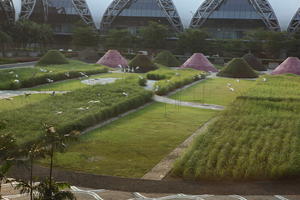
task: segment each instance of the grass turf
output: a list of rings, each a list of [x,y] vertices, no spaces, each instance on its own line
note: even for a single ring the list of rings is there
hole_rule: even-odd
[[[83,80],[98,78],[122,78],[120,79],[127,78],[137,78],[138,76],[137,74],[127,73],[104,73],[106,74],[94,75],[93,75],[87,78],[81,79],[79,79],[67,80],[54,83],[43,85],[32,88],[29,90],[36,91],[72,91],[77,89],[89,87],[90,86],[81,82]]]
[[[256,81],[248,80],[240,80],[237,83],[237,79],[223,78],[215,78],[213,79],[207,79],[191,87],[177,93],[171,96],[172,100],[173,99],[190,102],[203,103],[221,105],[225,106],[229,104],[234,101],[236,97],[240,95],[246,91],[254,85]],[[229,89],[227,84],[231,84],[231,87],[235,90],[234,92]]]
[[[47,79],[53,79],[54,81],[59,80],[69,79],[75,77],[83,77],[78,73],[83,72],[89,74],[103,73],[108,70],[106,68],[100,65],[96,65],[86,64],[82,62],[73,60],[69,64],[61,65],[50,65],[41,67],[25,68],[4,69],[0,70],[0,89],[4,90],[7,89],[15,89],[27,87],[31,87],[40,84],[47,83]],[[66,75],[64,74],[69,72],[69,77]],[[18,82],[15,81],[20,81]]]
[[[173,174],[187,179],[205,180],[203,179],[214,180],[226,179],[235,180],[247,180],[276,179],[300,176],[300,120],[299,116],[300,108],[300,92],[292,94],[291,91],[300,91],[300,78],[295,76],[281,76],[273,77],[267,76],[269,81],[265,82],[259,79],[255,88],[236,100],[227,110],[223,112],[216,122],[210,126],[207,132],[197,138],[195,142],[182,158],[178,160],[174,167]]]
[[[70,146],[65,154],[57,154],[55,157],[55,166],[61,168],[99,174],[129,177],[141,177],[177,146],[180,144],[203,124],[215,115],[217,111],[204,110],[185,107],[180,107],[180,109],[173,105],[167,105],[159,103],[155,103],[147,107],[118,120],[104,127],[97,129],[82,136],[78,142]],[[165,109],[168,111],[165,116]]]

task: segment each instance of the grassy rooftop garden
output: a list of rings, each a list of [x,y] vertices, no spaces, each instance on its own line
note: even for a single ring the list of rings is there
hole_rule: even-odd
[[[173,99],[190,102],[203,103],[221,105],[225,106],[231,103],[235,100],[237,96],[239,96],[255,85],[255,81],[251,80],[243,80],[224,78],[209,78],[191,87],[177,93],[171,96],[172,100]],[[234,88],[233,92],[230,88]]]
[[[194,132],[203,124],[213,117],[218,111],[205,110],[185,107],[180,107],[173,105],[167,105],[159,103],[155,103],[103,127],[90,132],[80,137],[79,141],[69,147],[66,153],[60,154],[56,154],[55,159],[56,167],[72,170],[81,171],[90,173],[129,177],[141,177],[150,170],[162,159]]]
[[[173,175],[186,179],[203,180],[246,180],[279,179],[300,176],[300,120],[299,116],[300,108],[300,92],[300,78],[295,76],[267,76],[262,78],[258,79],[255,86],[232,103],[226,111],[222,112],[217,121],[211,125],[206,133],[198,137],[194,143],[190,148],[176,163],[173,170]]]
[[[86,64],[82,62],[73,60],[68,64],[56,65],[38,66],[30,68],[24,68],[4,69],[0,70],[0,90],[7,90],[31,87],[42,84],[55,82],[56,81],[74,78],[81,77],[85,77],[85,75],[97,74],[102,73],[108,72],[108,68],[100,65]]]
[[[146,91],[137,84],[137,79],[129,80],[124,85],[124,81],[118,81],[115,83],[103,86],[99,85],[76,90],[66,94],[52,96],[33,104],[29,104],[13,110],[5,110],[0,113],[0,121],[3,125],[0,130],[0,133],[9,133],[15,136],[19,144],[22,144],[39,138],[42,132],[43,124],[45,123],[55,126],[60,132],[65,133],[75,130],[81,131],[100,122],[142,105],[151,100],[152,92]]]

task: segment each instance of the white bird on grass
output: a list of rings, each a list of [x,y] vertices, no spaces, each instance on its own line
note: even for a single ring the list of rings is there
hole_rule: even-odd
[[[231,87],[228,89],[233,92],[235,91],[235,89]]]
[[[231,83],[227,83],[227,86],[230,87],[233,85]]]
[[[235,81],[238,83],[240,83],[240,80],[238,79]]]
[[[127,97],[128,97],[128,93],[124,92],[122,94]]]
[[[47,70],[45,69],[40,68],[40,71],[43,72],[47,72]]]
[[[9,74],[14,74],[14,71],[10,71]]]
[[[57,111],[56,114],[60,115],[60,114],[64,113],[61,111]]]
[[[77,110],[84,111],[89,109],[89,107],[84,107],[86,108],[82,107],[79,107],[81,108],[77,108]]]
[[[15,74],[15,77],[18,78],[20,76],[17,74]]]
[[[46,79],[48,83],[53,83],[55,81],[53,80],[48,78]]]
[[[265,78],[263,78],[263,82],[267,82],[267,79]]]
[[[66,72],[65,75],[66,77],[70,77],[70,73],[68,72]]]
[[[20,81],[16,79],[15,81],[14,79],[14,83],[19,83]]]
[[[96,101],[92,100],[92,101],[87,102],[89,103],[100,103],[100,101]]]

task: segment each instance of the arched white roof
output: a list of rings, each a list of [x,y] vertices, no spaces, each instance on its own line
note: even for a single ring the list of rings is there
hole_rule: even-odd
[[[300,0],[285,0],[287,1],[279,0],[268,0],[273,8],[278,19],[282,29],[286,30],[292,18],[300,6]],[[205,0],[173,0],[174,3],[185,27],[188,27],[193,15],[200,6]],[[105,11],[112,1],[113,0],[86,0],[87,3],[92,14],[92,16],[96,26],[99,28],[102,17]],[[15,6],[16,14],[16,18],[17,20],[21,10],[21,0],[12,0]]]

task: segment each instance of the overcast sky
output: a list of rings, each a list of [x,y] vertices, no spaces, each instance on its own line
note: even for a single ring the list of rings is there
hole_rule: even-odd
[[[281,25],[282,29],[286,29],[290,21],[300,6],[300,0],[269,0],[270,3],[275,11]],[[188,25],[192,17],[192,16],[204,0],[173,0],[176,6],[184,24],[186,26]],[[86,0],[93,14],[94,21],[98,24],[100,24],[100,20],[103,15],[105,10],[108,6],[112,0]],[[19,13],[20,7],[20,3],[18,3],[22,0],[13,0],[15,4],[17,12]]]

